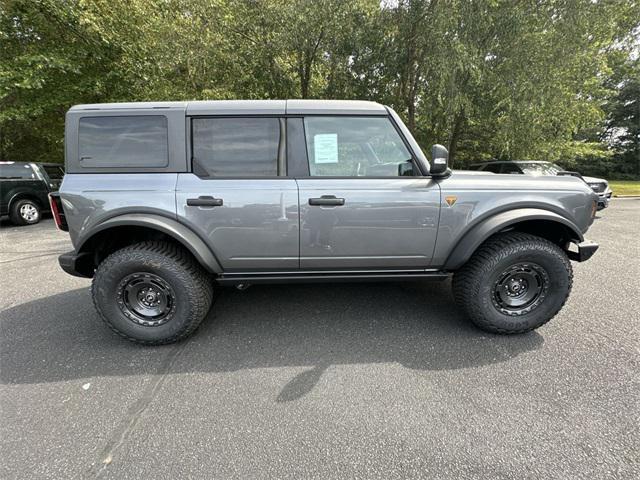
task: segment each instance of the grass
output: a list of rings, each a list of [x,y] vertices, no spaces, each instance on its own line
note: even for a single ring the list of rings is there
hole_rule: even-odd
[[[613,196],[622,195],[636,195],[640,196],[640,181],[610,181],[609,184],[613,192]]]

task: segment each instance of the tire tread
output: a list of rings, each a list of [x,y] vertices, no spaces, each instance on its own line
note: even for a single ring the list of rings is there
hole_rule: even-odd
[[[471,320],[480,328],[489,332],[503,335],[524,333],[535,329],[547,323],[557,314],[567,301],[573,282],[573,272],[570,261],[565,253],[559,246],[544,238],[531,234],[520,232],[507,232],[493,236],[480,246],[467,263],[454,274],[452,286],[455,300]],[[478,309],[475,303],[480,285],[484,281],[488,266],[499,261],[501,253],[515,253],[524,247],[544,250],[560,259],[563,263],[568,275],[568,292],[560,305],[546,318],[541,322],[529,327],[518,329],[507,329],[495,326],[487,316],[479,315]]]
[[[100,316],[101,320],[116,334],[130,341],[145,345],[159,345],[172,343],[180,341],[192,334],[198,327],[208,312],[213,302],[213,287],[208,275],[192,255],[180,246],[169,242],[161,241],[145,241],[127,246],[112,253],[100,263],[96,271],[91,287],[93,303]],[[102,281],[104,273],[116,264],[121,262],[126,258],[131,261],[132,257],[160,256],[175,263],[183,270],[182,274],[188,278],[190,289],[194,294],[190,300],[191,314],[185,327],[172,336],[155,341],[144,340],[133,337],[119,330],[102,311],[97,300],[97,285]]]

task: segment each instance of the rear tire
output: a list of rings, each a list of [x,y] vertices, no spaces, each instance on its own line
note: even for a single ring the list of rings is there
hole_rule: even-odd
[[[92,295],[95,306],[106,325],[119,335],[131,341],[147,345],[157,345],[177,342],[187,337],[196,329],[207,314],[212,304],[213,294],[212,284],[206,273],[188,251],[172,243],[157,241],[148,241],[126,247],[113,253],[100,263],[96,270],[92,285]]]
[[[41,218],[41,209],[38,203],[30,199],[21,199],[16,201],[11,205],[10,214],[10,219],[13,224],[18,225],[26,225],[37,224]]]
[[[485,331],[501,334],[516,334],[533,330],[543,325],[553,318],[566,302],[572,286],[572,267],[566,254],[559,246],[545,239],[529,234],[517,232],[509,232],[493,236],[479,248],[468,262],[453,277],[453,290],[456,301],[473,323]]]

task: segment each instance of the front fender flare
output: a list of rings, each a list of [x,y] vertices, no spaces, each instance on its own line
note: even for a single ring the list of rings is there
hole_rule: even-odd
[[[108,219],[91,228],[88,235],[78,239],[76,250],[79,253],[83,251],[83,246],[98,233],[111,228],[123,226],[131,226],[144,227],[159,231],[171,237],[177,241],[190,251],[202,266],[211,273],[222,273],[222,268],[209,247],[193,230],[173,219],[159,215],[130,213],[117,216]]]
[[[556,213],[547,210],[535,208],[519,208],[497,214],[482,221],[466,232],[451,251],[446,260],[444,266],[444,270],[455,270],[461,267],[468,260],[478,247],[492,235],[514,224],[525,221],[534,220],[542,220],[551,221],[562,225],[567,228],[576,243],[582,242],[584,238],[579,228],[570,220]]]

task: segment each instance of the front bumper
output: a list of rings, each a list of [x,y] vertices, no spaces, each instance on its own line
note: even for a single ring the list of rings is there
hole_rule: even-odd
[[[577,244],[577,252],[572,250],[566,251],[570,259],[578,262],[582,262],[587,260],[591,258],[596,251],[598,250],[599,246],[596,242],[586,240]]]
[[[88,261],[90,258],[87,253],[83,253],[77,254],[74,250],[63,254],[58,257],[59,264],[64,271],[69,274],[74,276],[86,278],[90,278],[93,276],[84,272],[93,272],[93,269],[88,269]]]
[[[608,207],[612,195],[612,191],[608,188],[607,191],[598,194],[598,210],[601,210]]]

